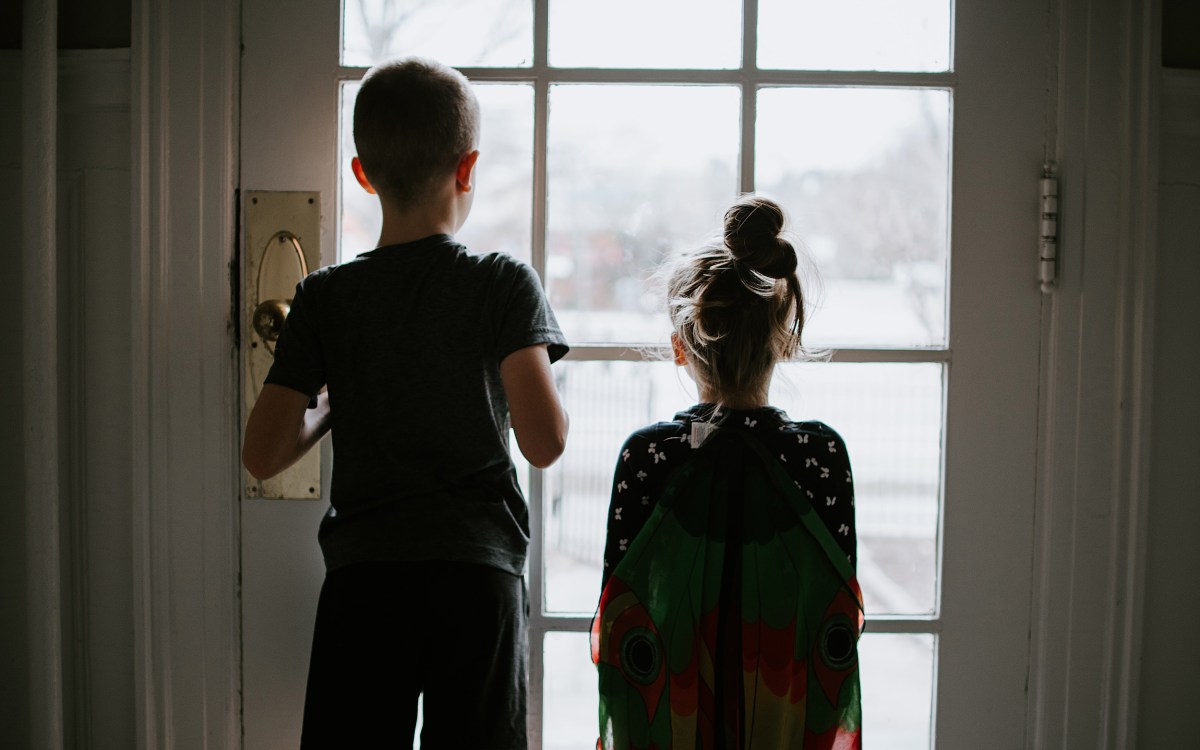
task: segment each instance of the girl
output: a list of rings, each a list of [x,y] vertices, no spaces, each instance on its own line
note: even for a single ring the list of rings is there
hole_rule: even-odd
[[[800,354],[805,311],[794,246],[780,236],[785,218],[779,205],[764,197],[744,196],[725,215],[723,239],[683,257],[670,269],[667,285],[675,363],[686,368],[697,384],[701,404],[633,433],[622,447],[615,471],[604,556],[603,593],[593,628],[593,658],[600,672],[601,745],[607,747],[856,748],[860,746],[857,647],[861,623],[861,599],[855,579],[854,493],[846,445],[835,431],[821,422],[794,422],[767,401],[775,364]]]

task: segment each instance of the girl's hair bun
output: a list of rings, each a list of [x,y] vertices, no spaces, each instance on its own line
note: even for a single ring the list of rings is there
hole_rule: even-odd
[[[726,212],[724,222],[724,243],[735,259],[751,269],[771,278],[785,278],[794,274],[797,267],[797,254],[792,244],[780,236],[784,222],[783,210],[777,203],[765,197],[749,195],[742,198]]]

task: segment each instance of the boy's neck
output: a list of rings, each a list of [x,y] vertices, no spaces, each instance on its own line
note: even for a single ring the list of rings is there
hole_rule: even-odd
[[[443,234],[453,236],[465,221],[469,203],[464,206],[463,202],[453,197],[432,196],[416,205],[398,209],[385,200],[381,200],[383,211],[383,222],[377,247],[403,244],[416,241],[434,235]]]

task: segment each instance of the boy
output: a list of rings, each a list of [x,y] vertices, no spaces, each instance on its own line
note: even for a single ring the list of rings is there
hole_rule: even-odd
[[[550,466],[563,452],[569,422],[553,384],[550,367],[568,348],[532,270],[503,254],[471,255],[452,239],[472,207],[479,126],[478,102],[462,74],[434,61],[408,58],[373,68],[365,78],[355,103],[353,171],[364,189],[378,196],[384,212],[379,247],[352,261],[318,270],[298,285],[270,373],[246,425],[243,464],[261,479],[282,472],[332,428],[334,457],[330,507],[318,534],[327,570],[318,606],[305,706],[302,748],[392,747],[412,744],[418,693],[424,693],[423,748],[525,748],[526,602],[522,573],[529,533],[527,509],[507,450],[509,421],[521,451],[534,467]]]

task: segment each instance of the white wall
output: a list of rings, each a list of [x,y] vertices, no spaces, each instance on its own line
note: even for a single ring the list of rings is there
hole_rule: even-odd
[[[1150,489],[1138,730],[1138,747],[1149,749],[1196,746],[1194,713],[1200,701],[1200,639],[1195,638],[1195,624],[1200,617],[1200,503],[1200,71],[1165,70],[1162,79],[1162,122],[1160,146],[1159,217],[1156,287]]]

